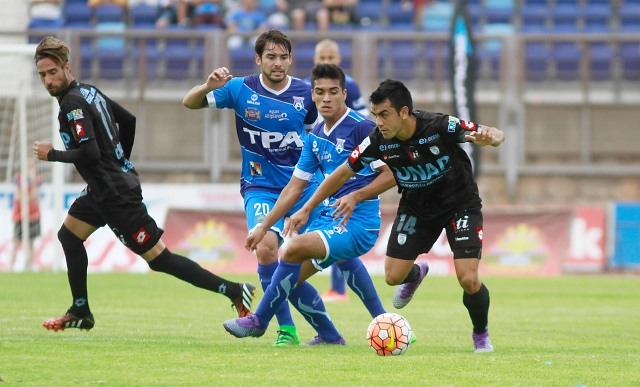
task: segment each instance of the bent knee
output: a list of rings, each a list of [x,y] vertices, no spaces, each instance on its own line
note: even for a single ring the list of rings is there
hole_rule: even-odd
[[[460,285],[466,293],[473,294],[478,291],[481,285],[481,281],[477,275],[465,275],[457,279]]]

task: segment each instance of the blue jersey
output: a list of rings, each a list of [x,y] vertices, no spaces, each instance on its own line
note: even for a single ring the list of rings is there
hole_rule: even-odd
[[[326,132],[324,121],[315,127],[309,134],[294,174],[297,177],[309,181],[318,170],[326,177],[347,161],[351,152],[372,132],[375,125],[371,120],[365,118],[355,111],[348,109],[346,114],[336,123],[330,132]],[[332,200],[336,199],[367,185],[376,178],[378,173],[370,167],[360,170],[357,175],[351,178],[337,191],[332,196]]]
[[[306,125],[312,125],[317,117],[317,109],[311,97],[310,88],[302,80],[288,76],[288,84],[282,91],[275,91],[268,88],[262,83],[259,74],[233,78],[222,87],[207,94],[207,99],[210,107],[235,109],[236,131],[241,148],[242,160],[241,183],[241,195],[245,195],[247,191],[255,189],[279,193],[288,183],[301,153],[306,135]]]

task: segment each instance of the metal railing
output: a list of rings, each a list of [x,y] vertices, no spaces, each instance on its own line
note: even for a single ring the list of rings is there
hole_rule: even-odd
[[[640,58],[640,34],[599,34],[579,35],[476,33],[478,58],[476,99],[479,122],[498,127],[508,133],[508,146],[484,150],[482,168],[485,173],[503,175],[512,193],[521,175],[616,176],[640,176],[640,147],[635,146],[640,138],[634,124],[640,121]],[[231,51],[227,48],[228,34],[224,31],[150,31],[98,32],[91,30],[60,30],[56,31],[29,31],[32,40],[51,32],[70,43],[72,50],[72,69],[78,79],[96,85],[137,113],[139,128],[134,161],[139,170],[208,172],[212,181],[219,181],[224,174],[239,172],[239,154],[231,113],[206,110],[195,112],[183,108],[180,101],[190,87],[203,81],[213,68],[224,65],[229,67],[234,75],[244,75],[258,71],[250,49]],[[316,41],[327,36],[339,41],[343,49],[343,68],[357,80],[365,99],[383,78],[402,79],[412,90],[417,108],[446,112],[452,111],[449,75],[448,34],[373,31],[368,32],[333,32],[320,36],[311,32],[288,32],[294,46],[292,76],[307,77],[312,66],[310,53]],[[0,32],[0,39],[22,37],[26,43],[29,37],[24,31]],[[124,56],[110,55],[107,37],[124,51]],[[560,42],[576,44],[567,53],[553,47]],[[595,47],[605,47],[611,58],[591,54]],[[528,48],[532,43],[547,47],[548,51],[537,53]]]

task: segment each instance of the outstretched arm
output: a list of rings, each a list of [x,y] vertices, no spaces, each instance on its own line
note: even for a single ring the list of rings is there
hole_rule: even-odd
[[[233,77],[225,66],[213,71],[208,77],[205,83],[195,86],[187,92],[182,101],[182,104],[189,109],[199,109],[207,106],[208,104],[206,99],[206,95],[213,90],[220,88],[226,84]]]
[[[484,146],[489,145],[496,147],[500,145],[504,141],[505,137],[503,132],[495,127],[491,127],[483,125],[480,125],[476,131],[472,131],[465,135],[465,139],[478,145]]]
[[[340,224],[343,226],[347,224],[357,204],[361,201],[375,197],[395,186],[396,182],[392,172],[386,164],[383,164],[379,169],[381,173],[369,184],[340,198],[333,203],[334,210],[332,216],[336,219],[342,217]]]
[[[324,180],[312,196],[303,206],[303,207],[290,217],[285,223],[283,235],[287,236],[294,232],[298,232],[301,227],[307,223],[310,214],[313,209],[324,200],[339,189],[348,179],[356,174],[356,173],[350,170],[345,163],[340,166]]]

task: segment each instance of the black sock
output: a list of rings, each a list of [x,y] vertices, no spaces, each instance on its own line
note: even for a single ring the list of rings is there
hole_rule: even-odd
[[[172,253],[167,248],[154,259],[148,263],[150,268],[155,271],[167,273],[193,285],[208,290],[225,295],[231,299],[234,299],[241,296],[242,290],[240,284],[226,280],[208,271],[195,262],[185,257]]]
[[[463,303],[468,310],[473,326],[473,333],[480,334],[486,332],[488,324],[488,315],[490,300],[489,292],[486,286],[482,284],[478,292],[471,294],[463,293]]]
[[[415,281],[419,278],[420,274],[420,269],[418,265],[417,264],[413,264],[413,265],[407,276],[405,278],[401,283],[401,284],[408,283]]]
[[[91,313],[88,302],[87,277],[88,257],[83,243],[84,241],[77,237],[63,225],[58,232],[58,238],[61,243],[66,259],[68,279],[73,300],[73,303],[69,311],[77,317],[85,317]]]

